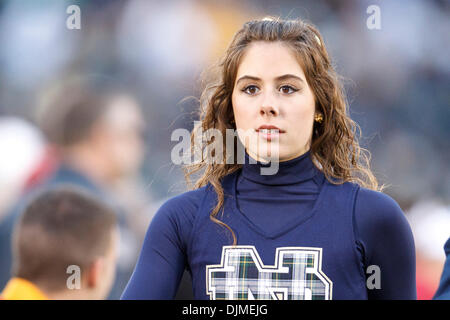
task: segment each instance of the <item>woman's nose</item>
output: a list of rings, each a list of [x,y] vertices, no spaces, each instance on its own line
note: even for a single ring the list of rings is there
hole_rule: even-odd
[[[277,108],[272,104],[266,105],[268,104],[265,104],[260,107],[260,115],[263,116],[278,116],[279,113]]]
[[[269,90],[268,90],[264,92],[263,93],[260,107],[260,111],[259,111],[261,116],[277,116],[279,115],[278,100],[276,94]]]

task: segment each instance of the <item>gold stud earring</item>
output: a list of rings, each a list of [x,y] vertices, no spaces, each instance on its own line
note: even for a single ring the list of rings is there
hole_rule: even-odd
[[[319,114],[315,114],[314,120],[319,123],[322,123],[323,121],[323,117],[322,113],[317,113]]]

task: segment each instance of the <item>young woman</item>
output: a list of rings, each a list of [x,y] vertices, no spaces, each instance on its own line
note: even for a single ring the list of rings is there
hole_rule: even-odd
[[[245,148],[245,164],[240,164],[235,153],[230,156],[230,148],[224,144],[223,162],[212,163],[206,159],[187,168],[187,179],[192,173],[201,172],[194,189],[168,200],[160,209],[151,223],[133,275],[123,295],[122,299],[170,299],[174,297],[181,277],[186,268],[191,274],[195,299],[415,299],[415,257],[412,233],[402,211],[393,199],[383,193],[370,169],[368,152],[359,146],[355,133],[358,126],[349,118],[345,97],[324,45],[322,37],[314,26],[299,20],[291,21],[269,18],[246,23],[235,35],[220,64],[216,81],[208,84],[201,98],[201,126],[193,130],[215,128],[226,136],[226,129],[237,129],[250,133],[257,143],[247,143],[238,135]],[[260,174],[277,160],[276,174]],[[192,146],[206,151],[208,144],[194,145],[199,140],[192,138]]]

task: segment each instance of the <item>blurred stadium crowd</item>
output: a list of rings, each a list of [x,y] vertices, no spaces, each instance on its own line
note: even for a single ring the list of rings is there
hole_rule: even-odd
[[[166,199],[185,190],[182,171],[170,161],[171,133],[178,128],[192,129],[197,100],[183,98],[200,95],[199,78],[203,70],[215,62],[244,21],[268,15],[308,19],[320,29],[338,72],[344,77],[352,117],[362,128],[362,145],[371,151],[373,170],[381,182],[390,185],[386,192],[397,201],[408,216],[416,241],[418,299],[431,299],[437,288],[445,258],[443,246],[450,234],[450,43],[448,39],[450,28],[450,2],[443,0],[374,1],[206,0],[154,1],[140,0],[89,0],[41,1],[3,0],[0,4],[0,291],[11,276],[11,238],[13,227],[27,200],[36,190],[61,183],[78,185],[116,209],[120,234],[116,275],[109,299],[119,298],[133,270],[147,227],[159,205]],[[366,25],[368,5],[379,5],[381,12],[381,30],[369,30]],[[81,8],[81,30],[66,28],[67,7],[74,4]],[[181,298],[190,295],[181,288]]]

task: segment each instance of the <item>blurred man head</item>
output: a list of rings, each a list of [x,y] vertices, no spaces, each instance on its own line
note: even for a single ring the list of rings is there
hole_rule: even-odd
[[[116,217],[111,209],[83,192],[73,187],[62,186],[42,193],[32,200],[26,208],[14,232],[13,241],[13,277],[8,284],[2,294],[4,299],[28,299],[30,291],[37,293],[36,298],[61,299],[105,299],[114,280],[116,264],[116,254],[118,238],[118,231],[116,227]],[[74,280],[73,273],[80,278]]]
[[[96,180],[107,184],[136,171],[140,166],[143,156],[143,144],[142,133],[144,126],[142,114],[138,103],[128,94],[95,89],[86,85],[69,85],[57,90],[57,93],[47,100],[39,115],[39,122],[50,143],[57,147],[61,152],[63,159],[75,168]]]

